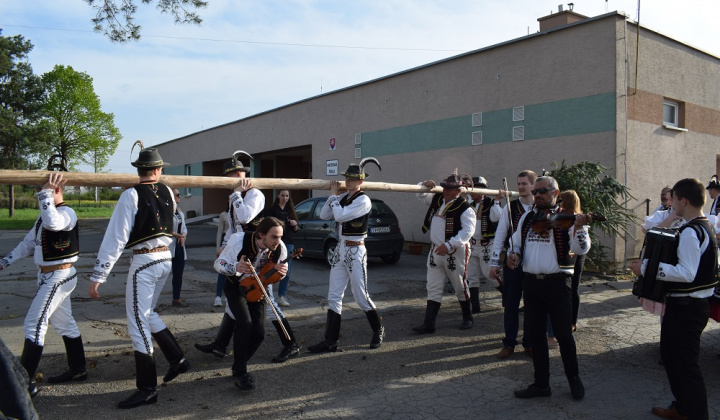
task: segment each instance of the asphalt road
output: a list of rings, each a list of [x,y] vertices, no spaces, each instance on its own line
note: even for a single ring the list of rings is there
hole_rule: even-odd
[[[124,304],[124,289],[129,258],[122,257],[106,284],[101,285],[99,300],[88,299],[86,280],[94,265],[95,251],[83,252],[77,266],[81,280],[72,295],[73,312],[83,336],[90,368],[88,381],[56,385],[40,382],[40,395],[33,401],[42,419],[119,419],[133,417],[147,419],[339,419],[450,419],[471,418],[494,419],[656,419],[649,411],[653,405],[666,406],[672,399],[663,367],[658,364],[659,318],[641,310],[630,293],[630,282],[587,277],[581,287],[582,301],[576,337],[581,375],[588,393],[583,401],[572,400],[563,372],[558,350],[551,350],[551,397],[518,401],[511,392],[532,383],[532,361],[520,351],[507,360],[496,359],[503,334],[501,301],[492,284],[482,284],[483,309],[471,330],[459,331],[460,311],[455,297],[445,294],[435,335],[416,335],[410,328],[422,322],[425,305],[425,257],[404,254],[397,265],[386,265],[376,259],[368,262],[370,292],[384,320],[388,338],[378,350],[367,349],[372,334],[365,315],[346,293],[339,352],[317,355],[303,352],[323,337],[325,319],[328,269],[324,261],[305,259],[294,262],[286,315],[303,346],[301,355],[281,365],[269,361],[282,348],[275,330],[268,325],[265,340],[248,367],[255,377],[257,390],[245,394],[232,385],[230,357],[221,359],[198,352],[192,345],[211,341],[222,316],[221,308],[212,307],[216,276],[210,267],[215,257],[213,226],[191,229],[188,240],[203,229],[212,234],[213,245],[190,249],[183,284],[183,298],[191,305],[186,308],[170,307],[170,285],[166,283],[158,309],[192,364],[192,370],[158,389],[158,403],[126,411],[114,407],[135,389],[132,349],[127,334]],[[0,272],[0,337],[18,357],[22,351],[23,319],[35,292],[36,272],[30,258]],[[700,365],[704,369],[713,420],[720,412],[720,328],[711,320],[703,337]],[[44,376],[57,374],[66,368],[62,338],[50,327],[39,371]],[[25,232],[1,231],[0,252],[11,249]],[[156,354],[160,382],[168,365],[158,350]]]

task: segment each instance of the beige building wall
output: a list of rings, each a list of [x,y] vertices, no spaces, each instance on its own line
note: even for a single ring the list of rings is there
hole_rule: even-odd
[[[313,179],[342,179],[326,175],[326,161],[338,160],[341,173],[355,159],[355,148],[360,147],[364,158],[374,149],[384,171],[368,166],[369,180],[408,183],[447,177],[456,167],[460,172],[487,177],[491,188],[499,188],[504,177],[514,189],[516,174],[523,169],[551,170],[553,162],[572,164],[586,160],[603,164],[618,181],[627,183],[635,199],[627,205],[644,217],[644,199],[649,198],[651,208],[657,207],[660,188],[685,176],[695,176],[705,181],[715,172],[720,134],[720,67],[717,59],[651,31],[641,30],[637,84],[635,80],[636,27],[614,12],[603,16],[510,41],[316,97],[177,139],[159,146],[163,157],[174,164],[225,160],[238,148],[254,154],[301,146],[310,146]],[[596,97],[609,98],[611,116],[609,126],[578,134],[578,127],[594,125],[593,109],[581,110],[580,118],[550,113],[536,125],[566,126],[568,135],[535,136],[522,141],[512,141],[511,137],[484,135],[482,145],[472,146],[470,142],[439,130],[429,149],[406,135],[408,127],[459,119],[470,124],[472,114],[511,112],[513,107],[525,106],[529,113],[560,109],[562,103]],[[421,233],[420,224],[426,210],[420,207],[413,194],[372,192],[372,196],[385,200],[398,214],[406,240],[427,242],[427,236]],[[669,130],[662,127],[662,96],[684,102],[687,132]],[[637,253],[638,242],[631,237],[605,241],[618,262]],[[355,145],[356,134],[367,135],[381,132],[400,133],[398,137],[387,135],[381,143]],[[195,206],[202,215],[201,201],[194,196],[184,207]],[[532,132],[531,115],[526,115],[527,132]],[[336,149],[330,150],[330,139],[336,139]],[[387,152],[402,144],[402,152]],[[325,195],[328,191],[315,191],[314,195]],[[642,239],[634,228],[633,236]]]
[[[720,59],[702,52],[645,28],[640,28],[639,51],[636,59],[636,48],[638,44],[637,26],[627,23],[629,70],[627,79],[628,117],[627,165],[628,184],[635,199],[630,204],[637,214],[644,217],[645,205],[643,200],[650,199],[651,211],[660,204],[659,197],[661,189],[667,185],[671,186],[680,179],[690,177],[698,178],[705,184],[717,171],[717,161],[720,151]],[[686,131],[673,130],[663,126],[663,102],[665,98],[675,100],[681,104],[680,124]],[[637,227],[634,232],[639,241],[628,241],[628,253],[632,256],[639,255],[643,234]],[[624,150],[624,136],[618,135],[618,150]],[[626,89],[620,84],[619,93]],[[709,201],[704,210],[709,211]],[[637,65],[637,80],[635,73]]]

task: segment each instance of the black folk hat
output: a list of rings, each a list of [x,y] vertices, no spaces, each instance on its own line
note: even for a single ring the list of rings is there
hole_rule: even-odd
[[[47,171],[57,171],[68,172],[66,159],[62,155],[56,154],[50,157],[47,164]],[[59,160],[59,163],[54,161]]]
[[[477,176],[479,177],[472,177],[472,183],[474,187],[475,188],[479,187],[488,188],[488,184],[485,178],[481,176]]]
[[[246,155],[253,161],[253,157],[249,154],[241,150],[237,150],[239,151],[234,152],[231,160],[224,163],[223,166],[223,176],[229,175],[238,172],[250,173],[250,167],[245,167],[239,159],[239,155]]]
[[[347,170],[341,174],[345,176],[345,177],[363,180],[370,175],[364,173],[364,167],[366,164],[371,162],[378,166],[379,169],[382,170],[380,165],[377,159],[372,157],[368,157],[361,160],[359,164],[353,163],[349,165]]]
[[[473,179],[469,175],[465,174],[458,174],[458,170],[456,168],[453,173],[445,179],[440,182],[440,187],[450,189],[458,188],[469,185],[467,181]]]
[[[706,188],[707,189],[720,189],[720,182],[718,182],[718,177],[717,175],[713,175],[710,180]]]
[[[141,169],[154,169],[169,166],[171,164],[164,162],[156,148],[145,148],[140,140],[137,140],[133,145],[131,151],[131,155],[136,145],[139,145],[141,149],[137,160],[131,163],[132,166]]]

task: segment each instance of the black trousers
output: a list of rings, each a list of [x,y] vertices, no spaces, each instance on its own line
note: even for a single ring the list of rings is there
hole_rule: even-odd
[[[224,289],[228,305],[236,320],[233,338],[234,354],[233,373],[237,375],[247,373],[247,362],[259,347],[263,340],[265,335],[264,325],[265,317],[265,300],[252,303],[248,302],[245,296],[245,288],[227,280]]]
[[[708,299],[684,297],[678,298],[668,297],[666,301],[666,307],[662,322],[660,343],[661,354],[672,392],[676,400],[674,404],[679,413],[686,416],[691,420],[705,420],[709,418],[707,394],[702,373],[698,363],[700,348],[701,335],[709,319],[709,303]]]
[[[555,336],[558,342],[566,376],[570,378],[578,375],[578,367],[576,347],[571,328],[571,313],[572,309],[570,288],[568,284],[570,280],[570,275],[549,279],[539,279],[526,275],[523,284],[525,307],[526,330],[533,352],[534,379],[536,384],[542,387],[549,387],[549,354],[546,333],[546,322],[549,317]]]

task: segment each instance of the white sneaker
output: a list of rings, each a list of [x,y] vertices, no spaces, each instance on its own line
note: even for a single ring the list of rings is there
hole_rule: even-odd
[[[281,306],[285,307],[289,307],[290,305],[288,301],[285,296],[280,296],[278,299],[278,304]]]
[[[216,296],[214,302],[213,306],[216,307],[221,307],[222,305],[222,301],[220,296]]]

